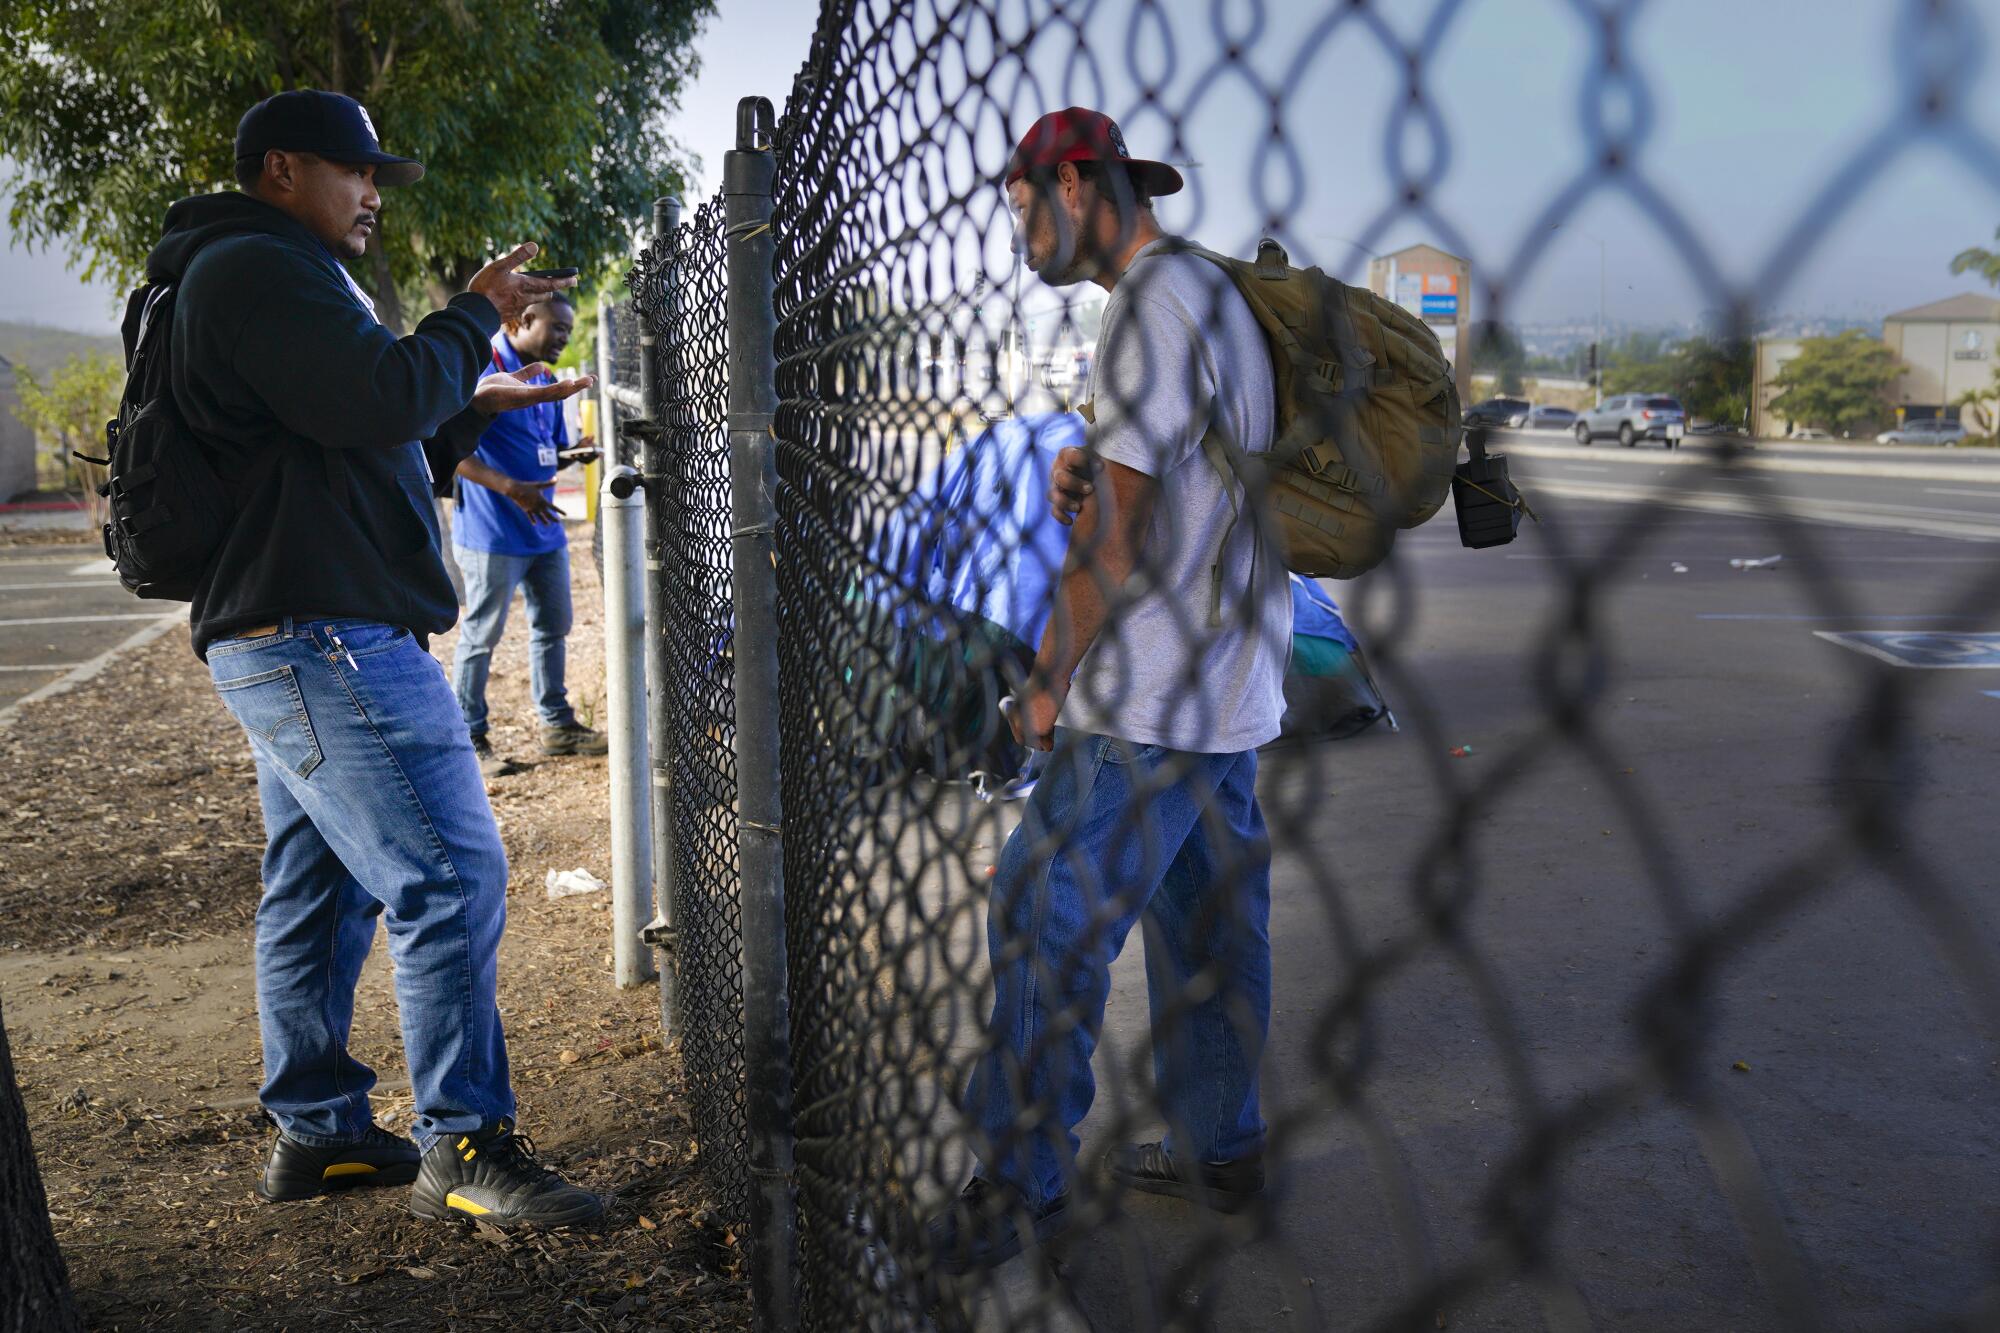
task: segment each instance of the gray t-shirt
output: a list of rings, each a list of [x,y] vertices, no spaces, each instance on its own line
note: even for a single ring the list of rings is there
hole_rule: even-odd
[[[1096,454],[1156,478],[1158,493],[1141,560],[1099,637],[1080,662],[1060,721],[1077,730],[1205,754],[1250,750],[1279,736],[1292,625],[1290,593],[1285,568],[1266,531],[1247,510],[1231,532],[1232,502],[1245,503],[1240,481],[1225,483],[1201,446],[1211,427],[1243,453],[1267,451],[1274,436],[1274,386],[1266,341],[1251,311],[1225,272],[1196,254],[1166,252],[1164,240],[1141,251],[1114,288],[1106,305],[1089,384],[1095,419],[1087,437]],[[1220,625],[1210,623],[1219,562]]]

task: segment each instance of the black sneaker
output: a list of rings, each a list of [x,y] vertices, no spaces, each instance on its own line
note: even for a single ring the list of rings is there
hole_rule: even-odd
[[[363,1186],[407,1185],[417,1178],[419,1154],[413,1142],[372,1125],[358,1142],[329,1146],[308,1145],[279,1133],[265,1170],[253,1188],[262,1199],[273,1202],[304,1200],[333,1190]]]
[[[1229,1162],[1190,1164],[1177,1162],[1159,1141],[1121,1146],[1106,1154],[1105,1165],[1112,1178],[1132,1189],[1190,1200],[1220,1212],[1235,1213],[1248,1206],[1265,1188],[1261,1154]]]
[[[577,755],[582,756],[600,756],[608,753],[608,740],[601,732],[573,723],[562,727],[544,727],[541,732],[541,747],[544,754],[555,756]]]
[[[597,1225],[606,1215],[606,1199],[571,1183],[537,1161],[531,1140],[515,1132],[512,1120],[504,1120],[482,1131],[443,1138],[422,1154],[422,1163],[411,1192],[411,1211],[425,1218],[470,1222],[476,1219],[503,1228],[542,1228]]]
[[[1050,1241],[1069,1225],[1069,1196],[1065,1193],[1037,1208],[1029,1207],[1016,1191],[981,1177],[974,1177],[950,1206],[927,1225],[928,1244],[940,1270],[953,1276],[995,1267],[1017,1256],[1030,1238],[1021,1232],[1025,1222],[1035,1243]]]

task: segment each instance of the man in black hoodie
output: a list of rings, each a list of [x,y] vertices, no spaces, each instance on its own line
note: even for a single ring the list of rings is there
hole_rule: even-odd
[[[253,748],[267,833],[256,947],[265,1078],[260,1097],[281,1131],[257,1191],[268,1200],[300,1199],[343,1185],[413,1183],[412,1208],[421,1215],[523,1227],[597,1223],[605,1202],[541,1166],[517,1131],[495,987],[508,866],[465,725],[427,638],[452,627],[457,607],[442,559],[433,497],[497,412],[566,396],[590,382],[530,386],[529,375],[480,377],[500,322],[570,283],[516,272],[537,249],[527,244],[480,271],[465,291],[400,339],[382,327],[340,260],[361,258],[382,203],[377,187],[413,184],[423,167],[382,152],[364,109],[345,96],[306,91],[279,94],[247,112],[237,130],[237,174],[244,191],[187,199],[171,207],[147,277],[179,285],[172,330],[173,394],[188,426],[238,493],[239,517],[193,595],[192,641]],[[375,1126],[368,1097],[375,1075],[348,1051],[354,991],[379,915],[386,921],[413,1095],[417,1144]]]

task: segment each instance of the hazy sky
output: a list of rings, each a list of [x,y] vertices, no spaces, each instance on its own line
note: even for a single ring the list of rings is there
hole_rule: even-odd
[[[1324,14],[1350,7],[1293,0],[1159,0],[1160,21],[1128,33],[1129,3],[1101,3],[1081,39],[1094,61],[1076,63],[1071,29],[1034,33],[1026,72],[1036,82],[998,93],[1007,111],[977,117],[971,152],[985,163],[1044,106],[1093,101],[1123,118],[1132,152],[1194,162],[1195,189],[1162,203],[1164,220],[1218,247],[1244,250],[1274,217],[1287,228],[1294,253],[1354,276],[1359,238],[1376,251],[1455,236],[1482,274],[1507,271],[1538,231],[1550,200],[1589,169],[1584,117],[1599,63],[1577,0],[1377,0],[1389,41],[1415,42],[1440,8],[1454,15],[1423,61],[1423,83],[1444,126],[1446,166],[1433,201],[1444,226],[1396,212],[1384,134],[1402,95],[1401,66],[1367,22],[1343,19],[1326,41],[1310,41]],[[1927,42],[1909,40],[1906,0],[1654,0],[1631,29],[1628,52],[1645,78],[1654,126],[1640,157],[1643,177],[1675,211],[1726,285],[1749,286],[1770,274],[1786,237],[1853,153],[1897,116],[1913,71],[1961,62],[1978,73],[1962,95],[1985,146],[1985,175],[1942,142],[1913,142],[1825,213],[1827,230],[1782,288],[1754,291],[1770,308],[1866,318],[1980,286],[1946,267],[1959,248],[1992,241],[2000,200],[2000,7],[1960,3],[1961,26]],[[1510,286],[1508,315],[1531,321],[1596,315],[1601,237],[1612,321],[1665,321],[1694,316],[1713,300],[1668,240],[1671,220],[1626,198],[1600,195],[1567,217],[1539,262]],[[717,184],[739,96],[761,92],[779,103],[806,52],[817,6],[804,0],[727,0],[700,44],[703,64],[675,131],[702,159],[703,188]],[[56,255],[12,249],[0,261],[0,317],[103,330],[113,326],[114,295],[81,287]],[[1278,111],[1304,177],[1296,194],[1279,156],[1257,151],[1272,111],[1255,85],[1290,89]],[[1174,149],[1165,117],[1135,110],[1135,65],[1172,109],[1202,90]],[[1246,52],[1227,77],[1208,81],[1221,29]],[[1405,136],[1408,157],[1426,162],[1438,148],[1421,131]],[[1629,102],[1612,98],[1611,117],[1631,115]]]

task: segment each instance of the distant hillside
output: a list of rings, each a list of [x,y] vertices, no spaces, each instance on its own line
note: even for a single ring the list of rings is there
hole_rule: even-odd
[[[122,358],[122,348],[116,335],[96,335],[49,327],[0,321],[0,354],[18,366],[24,366],[39,377],[46,377],[48,373],[77,355],[93,352],[107,353],[116,358]]]

